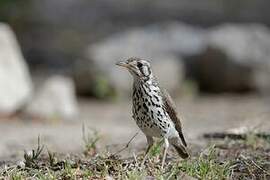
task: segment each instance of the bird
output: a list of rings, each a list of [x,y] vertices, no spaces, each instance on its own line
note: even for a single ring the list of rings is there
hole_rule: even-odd
[[[171,97],[167,91],[159,85],[157,79],[154,75],[149,61],[147,60],[136,57],[132,57],[124,61],[120,61],[115,64],[117,65],[126,68],[130,73],[133,77],[132,107],[132,116],[138,126],[146,137],[148,145],[146,152],[146,156],[147,155],[154,142],[154,138],[160,138],[164,140],[164,151],[161,168],[163,169],[165,162],[167,151],[170,144],[174,147],[180,156],[184,159],[188,158],[189,154],[186,149],[187,148],[187,144],[183,134],[181,122],[176,110],[176,107]]]

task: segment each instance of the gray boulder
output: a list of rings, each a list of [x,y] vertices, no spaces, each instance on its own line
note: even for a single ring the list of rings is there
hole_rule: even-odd
[[[114,32],[122,32],[124,29],[136,26],[142,26],[158,22],[163,22],[175,19],[183,21],[192,24],[196,24],[204,26],[210,26],[230,21],[247,22],[259,22],[270,25],[270,13],[268,13],[270,4],[270,0],[205,0],[201,1],[197,0],[171,0],[167,1],[161,0],[136,0],[132,1],[120,0],[45,0],[39,1],[31,0],[26,2],[22,7],[21,0],[7,1],[2,0],[0,8],[1,15],[1,19],[16,25],[16,32],[20,37],[23,48],[28,61],[34,65],[46,64],[51,68],[71,68],[74,59],[89,42],[93,43],[100,39],[108,36]]]
[[[73,76],[74,81],[76,85],[76,90],[77,94],[85,96],[91,96],[102,99],[113,97],[115,93],[114,86],[109,82],[108,78],[105,73],[101,72],[94,63],[93,61],[86,59],[81,59],[76,61],[76,63],[74,67]]]
[[[26,109],[26,113],[34,117],[45,119],[54,119],[75,120],[78,115],[78,105],[75,93],[75,89],[74,84],[72,80],[66,77],[58,76],[53,76],[48,79],[40,89],[29,105]]]
[[[1,86],[0,91],[0,114],[11,114],[18,110],[22,108],[32,95],[32,83],[27,65],[23,57],[15,36],[13,32],[9,26],[0,22],[0,82]]]
[[[200,53],[205,47],[204,39],[205,31],[199,28],[190,26],[186,24],[177,22],[168,23],[152,25],[141,28],[133,28],[124,32],[113,35],[105,40],[90,46],[87,52],[89,56],[102,65],[108,61],[108,59],[118,60],[132,56],[140,56],[148,58],[155,57],[164,54],[180,55],[183,56],[194,55]]]
[[[124,71],[115,66],[115,62],[128,59],[130,57],[140,57],[151,61],[155,73],[160,80],[161,85],[165,86],[170,91],[174,91],[178,89],[182,82],[184,74],[184,69],[182,63],[182,56],[194,55],[200,53],[204,47],[204,31],[200,29],[197,29],[182,23],[164,23],[166,24],[153,25],[142,28],[133,29],[125,31],[125,32],[113,35],[105,40],[90,46],[86,53],[89,60],[92,60],[94,65],[109,78],[109,82],[114,85],[115,89],[119,92],[129,92],[131,88],[131,76]]]
[[[208,91],[220,92],[227,91],[245,91],[254,90],[265,91],[270,85],[269,77],[270,65],[270,32],[268,28],[259,24],[225,24],[211,29],[206,37],[207,39],[207,48],[200,54],[195,62],[196,68],[196,77],[199,82],[201,88]]]

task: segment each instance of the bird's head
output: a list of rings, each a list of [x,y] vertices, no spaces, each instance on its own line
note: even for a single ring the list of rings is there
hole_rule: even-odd
[[[152,72],[150,65],[151,64],[147,61],[139,58],[133,57],[131,58],[130,58],[125,61],[121,61],[116,63],[116,65],[124,67],[128,69],[129,71],[133,76],[135,78],[142,80],[148,80],[152,78],[153,77]]]

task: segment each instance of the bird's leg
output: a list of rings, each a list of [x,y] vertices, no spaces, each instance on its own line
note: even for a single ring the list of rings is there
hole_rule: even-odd
[[[146,136],[148,145],[147,150],[146,150],[144,158],[142,162],[142,164],[143,166],[147,158],[149,151],[153,145],[154,141],[152,137],[150,136]]]
[[[169,142],[167,138],[164,138],[164,147],[165,145],[164,153],[162,161],[161,169],[163,170],[165,163],[165,162],[167,151],[169,147]]]
[[[152,140],[150,145],[149,143],[146,151],[145,154],[146,156],[148,154],[150,150],[153,145],[153,144]]]

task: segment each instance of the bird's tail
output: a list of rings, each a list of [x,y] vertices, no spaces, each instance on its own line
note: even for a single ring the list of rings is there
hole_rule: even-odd
[[[179,138],[173,138],[169,140],[169,141],[174,147],[178,153],[181,158],[185,159],[189,157],[190,156],[186,149],[181,143]]]
[[[189,155],[184,146],[181,145],[179,146],[173,144],[174,148],[176,149],[178,153],[181,158],[185,159],[189,157]]]

